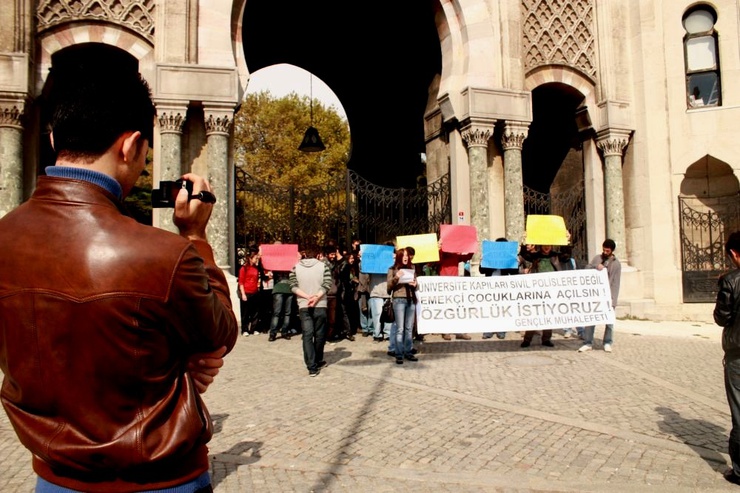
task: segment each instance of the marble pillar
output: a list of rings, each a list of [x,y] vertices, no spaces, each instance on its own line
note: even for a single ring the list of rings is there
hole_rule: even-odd
[[[163,181],[173,181],[179,179],[182,174],[182,134],[185,120],[186,108],[175,109],[171,108],[165,108],[158,106],[158,120],[160,132],[159,160],[160,166],[159,179]],[[178,229],[172,222],[173,213],[172,209],[166,208],[153,209],[159,216],[159,227],[178,234]],[[158,188],[160,184],[154,183],[154,188]]]
[[[604,161],[604,185],[606,224],[606,237],[614,240],[617,246],[618,251],[626,252],[625,238],[626,238],[624,197],[622,167],[623,161],[623,153],[628,143],[629,135],[619,132],[607,132],[603,135],[597,137],[597,147],[601,150]]]
[[[223,110],[216,112],[206,110],[205,122],[207,141],[207,152],[208,180],[212,191],[217,198],[207,229],[208,240],[213,248],[216,264],[224,270],[229,270],[230,249],[229,204],[232,199],[230,192],[229,138],[234,119],[232,110],[229,114]]]
[[[528,133],[528,124],[523,122],[506,122],[502,138],[504,175],[504,186],[505,236],[508,241],[516,241],[522,244],[525,240],[525,218],[523,188],[522,153],[522,147]]]
[[[0,217],[2,217],[22,203],[23,197],[23,128],[21,120],[23,113],[23,105],[0,105]]]
[[[491,137],[493,128],[475,125],[464,129],[461,134],[467,148],[469,168],[470,188],[471,225],[476,227],[478,239],[478,248],[470,262],[470,270],[471,276],[480,276],[479,271],[483,239],[490,239],[489,202],[489,186],[487,163],[487,151],[488,141]]]

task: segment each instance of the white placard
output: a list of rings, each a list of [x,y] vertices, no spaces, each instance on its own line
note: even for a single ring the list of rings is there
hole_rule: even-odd
[[[413,281],[414,279],[415,271],[412,269],[398,269],[401,274],[401,275],[398,282],[400,284],[407,284]]]
[[[606,270],[581,270],[507,276],[475,277],[420,276],[417,280],[417,328],[419,333],[473,333],[552,329],[615,323],[615,313],[611,303],[611,293]]]

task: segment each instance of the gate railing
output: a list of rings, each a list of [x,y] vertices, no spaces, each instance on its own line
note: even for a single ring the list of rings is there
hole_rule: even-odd
[[[680,234],[683,286],[683,301],[709,303],[716,301],[717,285],[717,278],[731,266],[724,252],[724,245],[729,234],[740,229],[740,195],[734,195],[729,197],[713,198],[679,197]]]
[[[290,186],[278,186],[263,182],[237,167],[235,177],[237,248],[241,249],[251,244],[271,243],[275,241],[320,246],[331,240],[348,246],[354,236],[366,243],[380,243],[393,239],[398,235],[437,231],[440,223],[450,223],[451,217],[450,182],[448,174],[428,186],[407,189],[382,187],[369,182],[352,170],[328,180],[320,185],[298,187]]]
[[[568,190],[560,190],[555,195],[537,191],[524,185],[524,203],[525,215],[534,214],[548,214],[559,215],[563,217],[567,228],[571,235],[571,244],[573,248],[573,256],[578,262],[584,264],[589,261],[586,243],[586,215],[584,195],[584,181],[580,181]]]

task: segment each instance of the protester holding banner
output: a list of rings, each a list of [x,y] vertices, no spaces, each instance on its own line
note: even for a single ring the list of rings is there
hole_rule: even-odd
[[[590,263],[586,266],[586,269],[607,270],[608,277],[611,294],[612,309],[616,308],[620,286],[621,276],[621,264],[614,254],[616,247],[616,243],[611,239],[606,239],[602,245],[602,253],[594,257]],[[594,325],[585,327],[584,334],[584,343],[578,351],[583,352],[592,350],[595,327]],[[605,331],[603,341],[603,348],[605,352],[612,352],[613,336],[613,324],[605,324]]]
[[[554,272],[562,269],[558,257],[558,253],[553,250],[551,245],[543,245],[539,247],[537,255],[532,259],[532,263],[528,273]],[[546,347],[553,347],[554,345],[551,340],[552,336],[552,329],[543,329],[541,333],[541,344]],[[519,347],[525,348],[530,346],[534,335],[537,331],[528,330],[524,332],[523,340]]]
[[[495,276],[506,276],[519,274],[519,268],[493,268],[481,266],[478,271],[486,277]],[[482,336],[483,339],[490,339],[495,334],[498,339],[504,339],[506,336],[506,332],[484,332]],[[495,241],[499,243],[508,242],[507,238],[499,237]]]
[[[417,357],[407,348],[412,345],[413,333],[417,300],[416,293],[417,278],[414,266],[406,248],[397,249],[394,263],[388,271],[387,276],[387,290],[391,296],[394,309],[396,329],[395,352],[396,364],[403,364],[403,360],[418,361]]]

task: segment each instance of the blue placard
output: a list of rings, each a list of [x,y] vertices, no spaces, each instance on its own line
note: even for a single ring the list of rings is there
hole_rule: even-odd
[[[518,256],[519,246],[518,242],[501,242],[497,241],[483,240],[482,245],[482,252],[481,267],[497,269],[514,269],[518,268]]]
[[[361,258],[360,268],[361,272],[371,274],[386,274],[388,270],[393,264],[395,259],[394,254],[394,247],[388,245],[360,244]]]

